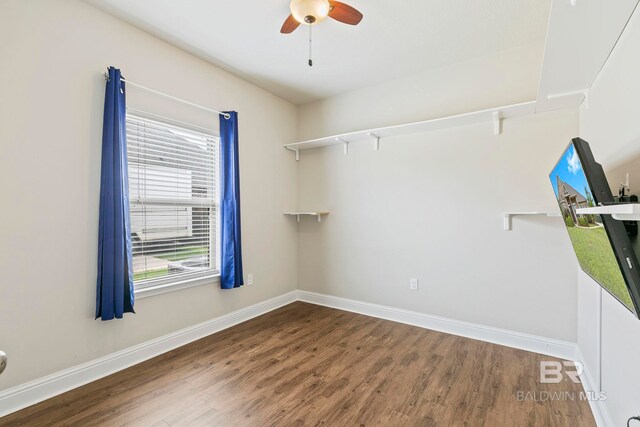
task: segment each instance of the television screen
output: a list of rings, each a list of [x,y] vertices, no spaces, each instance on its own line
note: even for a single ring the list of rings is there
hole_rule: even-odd
[[[551,181],[559,208],[580,266],[584,271],[637,316],[640,299],[640,267],[634,253],[622,222],[614,219],[609,215],[578,214],[579,208],[594,207],[600,204],[611,204],[614,199],[601,166],[595,162],[587,142],[576,137],[567,148],[550,174]]]

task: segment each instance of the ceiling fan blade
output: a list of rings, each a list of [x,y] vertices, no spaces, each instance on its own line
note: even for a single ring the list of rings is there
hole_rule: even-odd
[[[288,34],[293,32],[293,31],[297,29],[300,24],[294,17],[290,14],[283,24],[281,29],[280,32],[284,34]]]
[[[346,4],[336,1],[330,1],[331,8],[329,14],[330,17],[340,22],[351,25],[356,25],[360,23],[363,18],[363,14],[356,9]]]

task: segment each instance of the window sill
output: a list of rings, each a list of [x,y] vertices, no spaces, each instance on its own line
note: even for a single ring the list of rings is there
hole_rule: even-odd
[[[167,293],[203,285],[214,284],[219,284],[220,278],[220,274],[215,275],[166,284],[134,290],[134,295],[136,300]]]

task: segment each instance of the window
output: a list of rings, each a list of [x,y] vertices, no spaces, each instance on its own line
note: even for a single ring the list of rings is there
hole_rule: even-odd
[[[217,229],[218,203],[218,180],[219,138],[214,133],[188,126],[176,125],[127,112],[127,135],[129,190],[134,281],[136,291],[157,286],[176,284],[217,275],[219,270]]]

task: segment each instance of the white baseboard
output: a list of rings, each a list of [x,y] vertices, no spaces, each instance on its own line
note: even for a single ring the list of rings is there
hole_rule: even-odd
[[[47,376],[0,392],[0,417],[6,415],[68,391],[109,375],[184,345],[289,304],[297,300],[297,290],[287,293],[178,331],[65,370]]]
[[[614,425],[610,417],[606,407],[606,401],[594,401],[590,400],[589,403],[597,425],[599,427],[605,427]],[[581,351],[578,346],[577,351],[576,360],[582,363],[583,367],[583,371],[580,377],[581,382],[585,391],[595,391],[596,393],[600,391],[598,385],[594,380],[588,365],[586,363]]]
[[[311,292],[298,290],[298,299],[305,302],[348,311],[411,325],[451,334],[529,351],[569,360],[575,360],[576,352],[576,344],[568,342],[507,330],[412,311]]]

